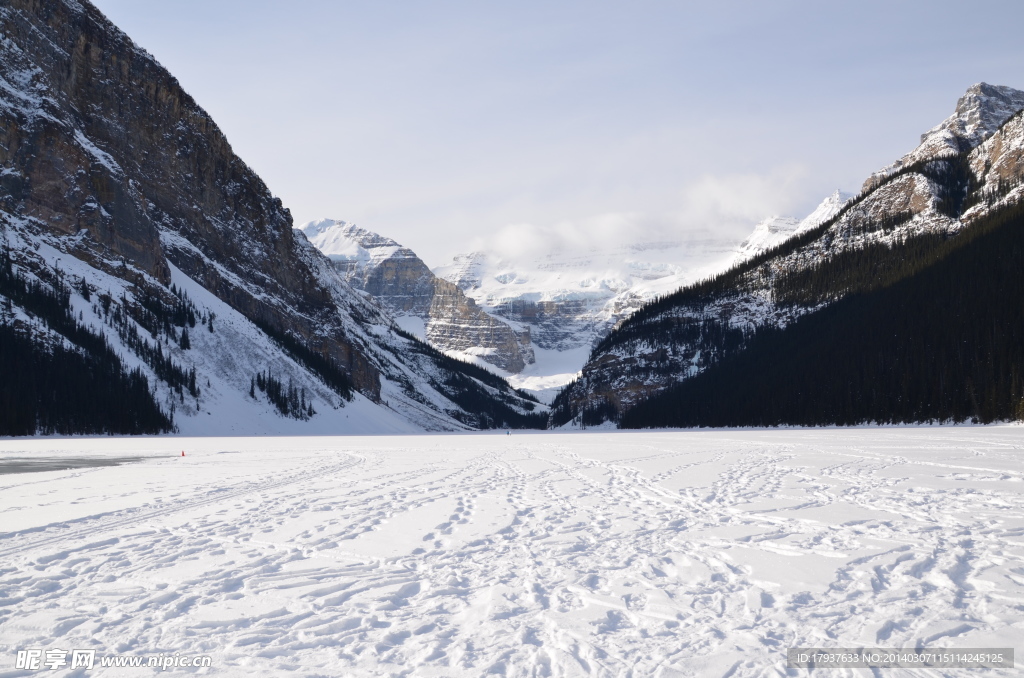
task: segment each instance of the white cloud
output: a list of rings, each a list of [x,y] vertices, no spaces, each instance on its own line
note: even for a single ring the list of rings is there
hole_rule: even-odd
[[[751,231],[756,223],[769,216],[785,214],[800,217],[805,215],[791,213],[795,207],[806,201],[802,193],[806,172],[800,166],[785,166],[764,174],[705,175],[681,190],[681,208],[674,213],[658,214],[630,213],[607,213],[546,224],[526,222],[508,224],[490,235],[474,237],[469,249],[489,251],[508,259],[521,260],[560,250],[606,249],[619,245],[713,237],[741,239]]]
[[[740,230],[752,228],[754,224],[768,216],[784,214],[793,210],[802,201],[807,172],[798,164],[773,169],[769,174],[754,174],[706,175],[684,189],[683,194],[684,207],[680,215],[681,222],[692,228],[704,227],[715,231]]]

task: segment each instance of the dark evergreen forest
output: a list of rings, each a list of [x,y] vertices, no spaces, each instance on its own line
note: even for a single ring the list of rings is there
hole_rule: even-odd
[[[852,294],[782,330],[759,330],[748,340],[746,349],[728,356],[704,372],[624,412],[619,425],[625,428],[714,426],[849,425],[868,422],[901,423],[930,421],[983,422],[1019,418],[1024,411],[1024,207],[1015,205],[974,224],[962,234],[948,240],[924,237],[886,251],[856,253],[827,262],[778,288],[778,292],[797,302],[840,287],[852,290]]]
[[[0,294],[7,308],[0,323],[0,435],[67,434],[128,434],[159,433],[171,430],[174,424],[153,400],[147,378],[138,370],[128,371],[104,338],[77,322],[71,311],[70,293],[58,273],[52,286],[28,281],[14,270],[8,252],[0,254]],[[33,338],[9,322],[12,302],[24,309],[51,331],[67,340],[68,345],[59,340],[47,344]]]
[[[307,401],[305,389],[296,387],[290,378],[287,386],[275,377],[269,369],[264,372],[257,373],[251,380],[249,395],[255,400],[257,397],[257,389],[266,395],[268,400],[275,406],[281,415],[301,420],[307,420],[316,414],[311,401]]]

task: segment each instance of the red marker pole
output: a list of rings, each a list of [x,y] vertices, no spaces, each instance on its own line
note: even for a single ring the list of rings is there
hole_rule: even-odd
[[[185,457],[186,456],[184,450],[183,450],[181,454],[182,457]]]

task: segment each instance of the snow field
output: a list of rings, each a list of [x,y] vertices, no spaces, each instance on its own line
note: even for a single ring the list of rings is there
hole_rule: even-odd
[[[212,675],[383,676],[753,676],[802,675],[785,669],[785,650],[791,646],[1014,647],[1024,632],[1024,427],[984,427],[780,431],[409,436],[405,437],[0,440],[0,467],[24,458],[143,456],[137,464],[0,476],[0,676],[14,676],[14,654],[25,647],[96,649],[99,654],[212,654]],[[891,671],[886,676],[964,675],[962,670]],[[124,669],[123,675],[144,676],[151,669]],[[853,668],[828,675],[872,675]]]

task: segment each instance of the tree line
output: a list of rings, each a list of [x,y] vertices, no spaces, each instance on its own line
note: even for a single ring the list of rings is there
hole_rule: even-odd
[[[28,279],[15,270],[9,251],[0,252],[0,292],[4,306],[0,318],[0,435],[69,434],[135,434],[168,432],[173,429],[172,415],[165,413],[153,398],[146,376],[138,369],[128,370],[103,336],[94,332],[75,319],[70,301],[71,293],[59,272],[54,272],[52,284]],[[15,323],[14,305],[26,311],[40,325],[35,329]]]

